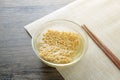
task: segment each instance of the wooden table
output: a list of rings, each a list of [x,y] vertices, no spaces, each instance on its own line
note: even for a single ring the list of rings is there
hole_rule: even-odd
[[[33,21],[40,18],[61,7],[75,0],[21,0],[0,0],[0,80],[64,80],[60,74],[59,74],[55,68],[48,67],[48,66],[41,62],[37,56],[34,53],[31,46],[31,38],[27,33],[23,27]]]

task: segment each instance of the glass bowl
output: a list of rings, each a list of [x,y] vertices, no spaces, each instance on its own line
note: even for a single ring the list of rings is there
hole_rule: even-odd
[[[85,53],[87,49],[88,45],[88,41],[87,36],[83,29],[82,30],[81,26],[74,22],[68,20],[60,19],[58,20],[53,20],[46,22],[43,24],[39,26],[39,28],[34,34],[32,38],[32,46],[34,51],[39,58],[41,60],[46,64],[53,67],[60,67],[69,66],[74,64],[78,62]],[[53,30],[68,32],[74,32],[81,36],[82,36],[82,41],[83,47],[81,51],[80,50],[78,54],[81,54],[79,55],[72,61],[68,63],[62,64],[53,63],[45,60],[38,54],[40,54],[38,48],[39,43],[41,42],[43,33],[45,33],[46,30],[50,30],[48,29]]]

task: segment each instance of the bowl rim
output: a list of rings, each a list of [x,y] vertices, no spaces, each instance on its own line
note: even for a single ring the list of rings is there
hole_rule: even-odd
[[[81,55],[77,58],[71,62],[70,63],[62,64],[58,64],[47,61],[40,57],[36,49],[35,48],[34,42],[36,41],[34,41],[36,34],[37,36],[37,34],[39,30],[39,27],[38,30],[35,31],[33,35],[32,39],[31,43],[32,41],[32,46],[33,50],[40,60],[41,60],[48,65],[52,67],[59,67],[68,66],[78,62],[85,54],[88,48],[88,39],[87,35],[83,29],[82,29],[80,25],[75,22],[71,21],[72,20],[62,19],[53,19],[55,20],[51,20],[47,21],[40,25],[40,26],[44,26],[42,25],[46,24],[50,22],[59,21],[66,21],[71,23],[74,24],[80,28],[84,35],[86,39],[85,40],[84,48]],[[82,34],[82,36],[83,36],[83,35]]]

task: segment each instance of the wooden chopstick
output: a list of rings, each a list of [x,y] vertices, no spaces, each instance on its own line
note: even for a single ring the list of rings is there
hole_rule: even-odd
[[[83,25],[82,27],[84,30],[91,38],[97,45],[108,57],[116,66],[120,71],[120,61],[112,52],[111,50],[110,52],[110,48],[109,50],[97,37],[85,26],[87,25]]]

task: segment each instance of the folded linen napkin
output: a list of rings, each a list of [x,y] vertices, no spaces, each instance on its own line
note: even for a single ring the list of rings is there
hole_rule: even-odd
[[[78,0],[74,2],[52,13],[48,15],[29,24],[25,26],[25,28],[30,34],[32,36],[39,26],[47,21],[57,19],[65,19],[73,21],[81,25],[82,24],[86,24],[91,31],[111,50],[120,60],[120,46],[119,48],[120,42],[120,0]],[[116,67],[108,58],[96,45],[89,37],[89,46],[87,52],[83,58],[76,64],[72,66],[64,68],[56,68],[65,79],[66,80],[120,80],[120,72]]]

